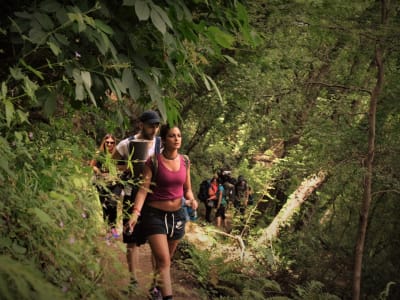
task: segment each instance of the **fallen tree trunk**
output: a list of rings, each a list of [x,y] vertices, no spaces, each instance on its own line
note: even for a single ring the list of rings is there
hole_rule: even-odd
[[[289,197],[286,203],[271,223],[263,232],[259,238],[256,242],[256,246],[260,246],[265,245],[277,237],[279,233],[280,228],[284,225],[289,224],[292,218],[295,213],[299,208],[308,198],[324,181],[326,177],[326,173],[321,171],[317,174],[310,177],[304,180],[301,184]]]

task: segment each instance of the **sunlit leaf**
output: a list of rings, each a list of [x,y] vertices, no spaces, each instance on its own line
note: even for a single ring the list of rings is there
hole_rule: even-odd
[[[80,100],[84,100],[85,96],[84,89],[85,91],[83,84],[76,84],[75,89],[75,99]]]
[[[222,105],[223,103],[223,101],[222,96],[218,87],[214,80],[209,76],[207,74],[206,76],[209,82],[211,82],[212,85],[217,94],[219,99],[220,99]]]
[[[16,113],[18,116],[22,124],[22,122],[28,122],[28,118],[29,114],[28,112],[25,112],[19,109],[18,110],[17,108]]]
[[[92,82],[90,73],[86,71],[81,71],[81,77],[84,84],[87,89],[90,89],[92,85]]]
[[[231,48],[235,40],[235,38],[231,35],[226,32],[222,31],[222,30],[215,26],[210,26],[208,29],[208,33],[213,39],[216,42],[220,45],[225,48]]]
[[[39,219],[41,223],[50,224],[54,224],[54,222],[52,218],[45,212],[39,208],[38,207],[34,207],[34,208],[29,209],[28,212],[34,215]]]
[[[10,67],[10,73],[12,77],[16,80],[18,80],[23,79],[25,75],[23,74],[21,69],[17,67]]]

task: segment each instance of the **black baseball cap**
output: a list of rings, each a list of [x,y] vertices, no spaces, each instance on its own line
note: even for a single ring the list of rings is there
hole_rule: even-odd
[[[148,110],[148,111],[143,112],[139,118],[140,121],[144,123],[151,124],[153,124],[160,123],[160,119],[159,115],[156,111],[152,110]]]

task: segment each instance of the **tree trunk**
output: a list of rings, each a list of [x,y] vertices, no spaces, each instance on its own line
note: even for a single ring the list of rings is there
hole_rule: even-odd
[[[289,223],[294,214],[298,209],[308,198],[324,181],[326,177],[326,172],[319,172],[319,173],[311,177],[304,180],[294,193],[290,195],[286,203],[282,208],[278,214],[271,223],[264,231],[256,243],[257,246],[264,245],[268,242],[273,240],[278,236],[280,228],[284,225]]]
[[[364,190],[361,210],[360,214],[359,231],[358,229],[357,241],[355,249],[355,258],[353,274],[353,300],[360,300],[361,286],[362,264],[363,254],[367,229],[369,209],[372,199],[372,186],[373,164],[375,149],[375,139],[376,115],[377,101],[383,85],[383,75],[382,52],[378,47],[375,51],[375,57],[377,69],[377,82],[371,95],[369,113],[369,126],[368,149],[368,154],[364,163],[366,171],[364,179]]]

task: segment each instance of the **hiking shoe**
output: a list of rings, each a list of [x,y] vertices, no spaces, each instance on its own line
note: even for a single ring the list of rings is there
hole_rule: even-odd
[[[135,279],[133,277],[130,281],[130,282],[128,286],[128,293],[130,294],[136,291],[138,287],[138,281]]]
[[[111,233],[114,238],[118,238],[120,236],[116,228],[112,228],[111,231]]]
[[[157,287],[153,287],[155,288],[150,289],[150,294],[151,298],[149,299],[154,300],[163,300],[162,294],[160,289]]]

